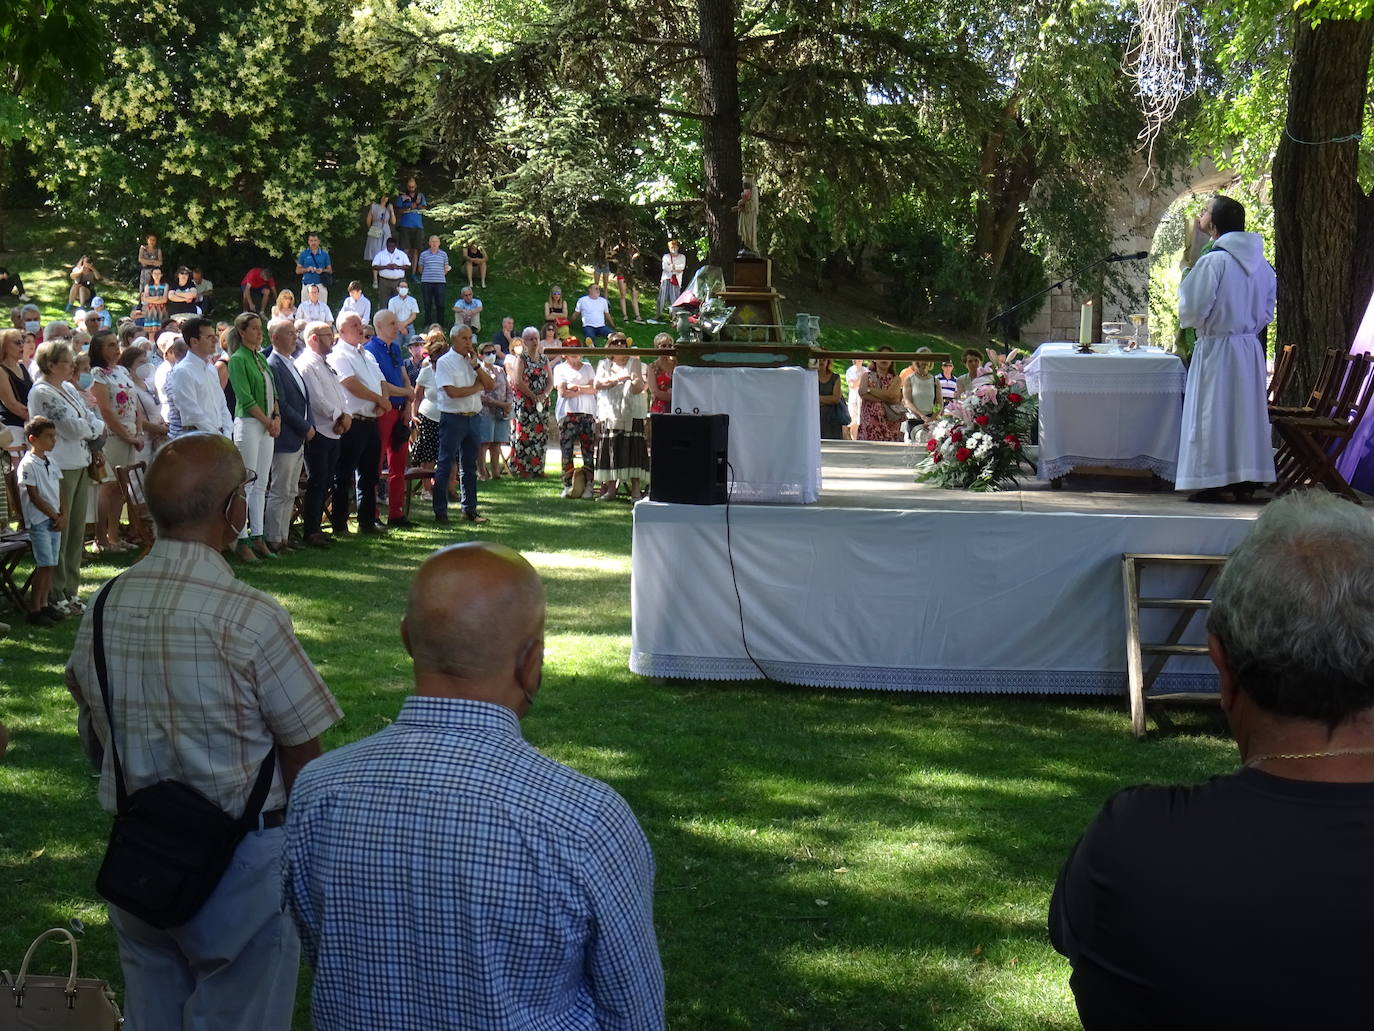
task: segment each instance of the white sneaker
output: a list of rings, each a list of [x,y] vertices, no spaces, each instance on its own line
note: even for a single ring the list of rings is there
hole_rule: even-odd
[[[84,613],[86,607],[80,596],[72,596],[66,600],[69,615],[79,615]]]
[[[560,496],[562,498],[569,498],[572,493],[572,486],[567,484],[562,490]]]
[[[584,499],[592,499],[595,495],[592,484],[589,480],[581,496]]]

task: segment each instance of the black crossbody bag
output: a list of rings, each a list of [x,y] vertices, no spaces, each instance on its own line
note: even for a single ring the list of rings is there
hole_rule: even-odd
[[[241,839],[254,827],[272,784],[277,750],[273,745],[259,771],[242,818],[235,819],[191,787],[177,781],[163,780],[130,794],[126,792],[110,702],[103,636],[103,606],[115,580],[111,580],[98,594],[93,609],[93,642],[96,671],[110,731],[109,741],[115,776],[117,812],[96,883],[97,892],[106,900],[157,928],[179,927],[194,917],[217,887]]]

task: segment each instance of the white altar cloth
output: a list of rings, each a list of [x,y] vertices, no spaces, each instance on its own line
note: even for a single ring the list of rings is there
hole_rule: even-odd
[[[1081,355],[1074,353],[1074,344],[1048,343],[1040,347],[1026,365],[1027,389],[1039,397],[1040,436],[1038,478],[1047,480],[1060,478],[1080,466],[1105,466],[1150,470],[1170,482],[1176,477],[1185,370],[1178,356],[1157,351],[1143,351]]]
[[[729,538],[749,649],[772,679],[799,685],[917,691],[1096,694],[1124,692],[1126,679],[1124,602],[1120,569],[1123,552],[1227,554],[1242,540],[1252,521],[1222,517],[995,511],[938,511],[736,505],[729,507]],[[631,670],[644,675],[716,680],[761,678],[744,647],[727,543],[726,506],[674,505],[642,501],[634,509]],[[1171,658],[1157,689],[1215,690],[1216,679],[1205,659]],[[1162,569],[1151,569],[1142,587],[1149,596],[1191,596],[1197,573]],[[1176,614],[1166,610],[1141,610],[1143,639],[1162,639]],[[1204,643],[1199,616],[1183,642]]]
[[[689,414],[695,409],[703,414],[727,413],[730,417],[728,454],[731,497],[734,502],[811,503],[818,499],[821,483],[818,386],[816,371],[798,368],[761,369],[739,368],[707,368],[678,366],[673,379],[673,408]]]

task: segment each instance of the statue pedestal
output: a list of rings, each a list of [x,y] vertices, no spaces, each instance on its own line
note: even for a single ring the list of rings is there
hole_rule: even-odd
[[[733,281],[719,296],[726,304],[736,308],[735,315],[719,334],[721,340],[760,343],[783,343],[781,305],[782,296],[773,288],[771,280],[771,260],[759,257],[740,257],[735,260]]]

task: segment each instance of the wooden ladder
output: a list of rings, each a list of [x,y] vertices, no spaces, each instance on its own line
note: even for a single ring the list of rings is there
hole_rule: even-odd
[[[1206,596],[1216,581],[1226,561],[1226,556],[1124,553],[1122,557],[1123,585],[1127,619],[1126,645],[1132,733],[1138,740],[1146,736],[1146,702],[1215,701],[1216,695],[1210,692],[1180,692],[1148,694],[1170,657],[1178,655],[1207,655],[1207,646],[1179,643],[1197,613],[1209,609],[1212,602]],[[1140,596],[1140,569],[1146,565],[1156,565],[1200,569],[1201,575],[1191,597],[1172,598]],[[1177,611],[1178,615],[1165,641],[1161,643],[1141,642],[1140,608],[1168,609]],[[1144,668],[1145,655],[1153,656],[1149,668]]]

